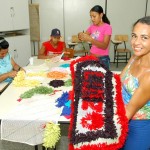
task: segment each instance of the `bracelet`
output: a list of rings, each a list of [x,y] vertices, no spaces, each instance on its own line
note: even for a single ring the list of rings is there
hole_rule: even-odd
[[[18,71],[20,71],[21,67],[20,68],[19,66]]]

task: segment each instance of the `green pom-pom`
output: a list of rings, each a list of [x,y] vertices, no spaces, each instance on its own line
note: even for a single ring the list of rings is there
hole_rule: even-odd
[[[65,86],[68,86],[66,87],[71,86],[72,86],[72,80],[71,79],[67,79],[69,80],[65,81]]]
[[[20,98],[23,99],[31,98],[34,94],[34,90],[32,89],[30,90],[29,90],[20,95]]]
[[[45,128],[44,133],[43,146],[47,148],[54,148],[56,144],[59,140],[61,135],[60,134],[60,128],[59,124],[49,123],[47,123]]]

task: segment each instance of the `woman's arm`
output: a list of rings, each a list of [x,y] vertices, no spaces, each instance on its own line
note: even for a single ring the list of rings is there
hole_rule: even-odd
[[[10,71],[10,72],[2,74],[1,76],[0,74],[0,82],[1,82],[7,79],[8,78],[13,78],[17,75],[17,71]]]
[[[85,32],[79,32],[78,35],[79,40],[83,41],[83,35],[85,34],[89,35],[91,34],[87,31]]]
[[[17,74],[17,72],[21,70],[26,71],[18,65],[13,59],[12,57],[11,59],[11,63],[13,67],[13,70],[7,73],[1,74],[0,77],[0,82],[1,82],[7,79],[8,78],[14,78]]]
[[[42,44],[42,46],[38,53],[38,59],[48,59],[53,57],[47,56],[45,54],[45,48]]]
[[[112,35],[106,35],[104,36],[104,40],[101,42],[92,38],[90,35],[91,34],[87,32],[83,33],[82,32],[78,34],[79,39],[82,41],[90,42],[91,44],[97,46],[97,47],[105,50],[105,48],[106,50],[110,42],[111,36]]]
[[[66,43],[64,42],[63,49],[64,53],[66,49]]]
[[[147,73],[143,76],[142,77],[140,80],[139,86],[136,90],[127,106],[126,107],[126,114],[129,120],[130,119],[131,119],[137,111],[145,105],[150,99],[150,85],[149,87],[150,83],[150,74],[149,72]]]
[[[8,78],[14,78],[17,74],[18,71],[26,71],[16,63],[12,57],[11,60],[10,59],[13,69],[14,70],[9,71],[11,72],[5,73],[0,75],[0,82],[1,82],[7,79]]]
[[[38,53],[38,59],[49,59],[57,56],[61,54],[57,54],[45,55],[45,48],[42,44],[42,46]],[[66,46],[65,41],[64,44],[63,50],[65,50]]]
[[[11,59],[11,63],[13,67],[13,70],[16,71],[21,71],[19,70],[26,71],[16,63],[12,57]]]
[[[2,74],[1,76],[0,74],[0,82],[1,82],[7,79],[8,78],[13,78],[17,75],[17,71],[10,71],[10,72]]]
[[[104,38],[103,42],[101,42],[92,38],[88,41],[92,43],[90,44],[97,46],[99,48],[103,49],[103,50],[107,49],[108,46],[110,42],[111,36],[112,35],[105,35]]]
[[[8,78],[13,78],[17,75],[17,71],[19,68],[19,66],[15,63],[13,59],[11,57],[11,60],[10,60],[13,67],[13,71],[12,69],[11,71],[0,75],[0,82],[1,82],[7,79]],[[14,69],[14,67],[15,67],[15,68]],[[16,69],[16,70],[15,71],[15,69]]]

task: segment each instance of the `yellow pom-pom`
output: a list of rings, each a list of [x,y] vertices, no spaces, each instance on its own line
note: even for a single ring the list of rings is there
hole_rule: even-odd
[[[29,72],[31,73],[27,73],[27,74],[28,77],[32,77],[37,76],[46,77],[46,73],[44,72]]]
[[[55,124],[51,122],[52,123],[47,123],[45,129],[44,133],[43,146],[47,148],[54,148],[56,144],[60,138],[60,128],[59,124]]]

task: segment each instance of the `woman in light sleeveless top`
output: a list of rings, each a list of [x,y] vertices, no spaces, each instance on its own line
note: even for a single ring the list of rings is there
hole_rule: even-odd
[[[131,58],[127,65],[124,69],[121,74],[122,88],[122,92],[123,98],[126,108],[126,114],[129,120],[129,133],[123,148],[120,150],[149,150],[150,148],[150,137],[149,139],[150,133],[150,16],[147,16],[136,21],[133,26],[131,42],[132,47],[134,54]]]
[[[0,82],[11,82],[17,74],[17,73],[19,70],[23,70],[24,72],[24,69],[19,66],[14,60],[9,53],[8,47],[9,49],[9,43],[2,37],[0,37]]]

